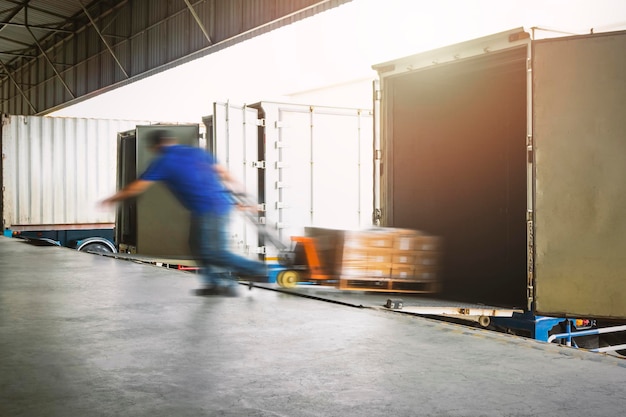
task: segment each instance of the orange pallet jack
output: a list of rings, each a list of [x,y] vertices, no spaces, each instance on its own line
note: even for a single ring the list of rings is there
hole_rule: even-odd
[[[265,241],[279,250],[279,263],[284,269],[277,274],[277,285],[286,288],[293,288],[299,283],[324,284],[334,284],[338,282],[329,269],[325,266],[320,258],[315,238],[300,236],[291,236],[291,246],[285,243],[275,234],[268,230],[265,224],[260,222],[255,212],[245,209],[241,212],[256,226],[259,234]],[[257,203],[251,198],[244,194],[233,194],[236,203],[243,208],[255,207]]]
[[[336,278],[321,261],[316,244],[316,239],[311,237],[297,236],[292,236],[291,239],[293,246],[293,255],[290,263],[282,265],[286,268],[277,274],[277,284],[282,287],[287,288],[293,288],[299,283],[308,283],[322,285],[336,283]]]

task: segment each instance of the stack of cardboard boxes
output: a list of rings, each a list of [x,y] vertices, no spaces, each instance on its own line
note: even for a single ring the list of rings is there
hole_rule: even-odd
[[[381,227],[358,231],[350,231],[309,227],[305,229],[306,236],[315,238],[317,254],[323,271],[332,281],[336,281],[339,289],[348,289],[372,291],[433,293],[439,291],[441,284],[440,267],[443,247],[441,238],[415,230]]]
[[[442,249],[442,243],[439,237],[428,235],[415,230],[388,228],[376,228],[371,230],[346,232],[344,239],[343,252],[341,262],[341,277],[352,281],[361,280],[381,280],[423,283],[437,283],[441,277],[439,271]]]

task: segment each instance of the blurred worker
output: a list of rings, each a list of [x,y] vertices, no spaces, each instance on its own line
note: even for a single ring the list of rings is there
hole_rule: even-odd
[[[263,262],[255,261],[233,253],[229,249],[228,234],[229,215],[234,205],[231,192],[236,189],[237,183],[227,170],[217,163],[213,155],[197,147],[180,145],[170,132],[164,129],[159,129],[150,132],[147,138],[148,145],[158,155],[140,177],[101,203],[107,205],[136,196],[144,192],[156,181],[163,181],[181,203],[191,214],[189,237],[189,243],[193,256],[201,267],[203,287],[194,291],[198,295],[216,295],[237,296],[237,276],[258,277],[267,277],[267,268]]]

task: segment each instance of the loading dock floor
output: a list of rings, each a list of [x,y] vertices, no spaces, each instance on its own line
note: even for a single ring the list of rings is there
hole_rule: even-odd
[[[64,416],[389,416],[621,416],[626,405],[626,360],[388,311],[327,302],[259,288],[243,288],[240,298],[195,297],[190,294],[197,284],[195,275],[53,247],[39,247],[4,237],[0,239],[0,416]]]

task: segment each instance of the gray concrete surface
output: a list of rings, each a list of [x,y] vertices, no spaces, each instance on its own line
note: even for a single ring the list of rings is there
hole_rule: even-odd
[[[241,298],[197,297],[190,294],[197,284],[195,275],[53,247],[35,247],[15,239],[0,238],[0,417],[135,416],[505,416],[622,416],[626,405],[626,360],[397,313],[337,304],[256,288],[249,291],[243,286]]]

